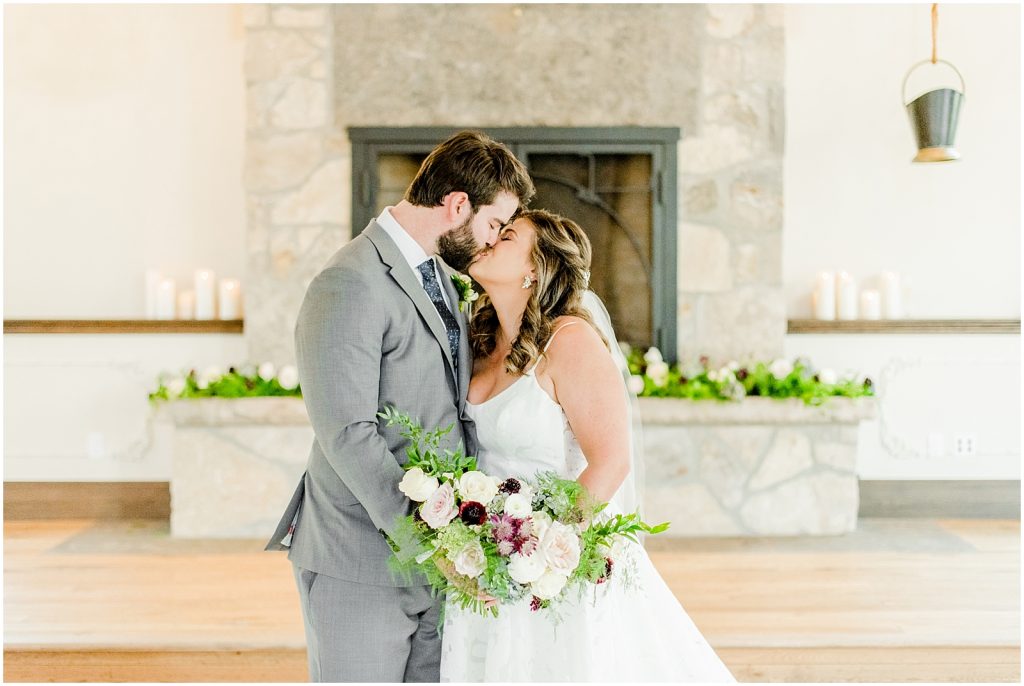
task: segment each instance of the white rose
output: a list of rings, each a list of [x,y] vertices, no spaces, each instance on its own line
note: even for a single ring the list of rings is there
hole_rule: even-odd
[[[513,553],[510,557],[508,567],[508,572],[512,579],[521,584],[528,584],[533,582],[540,578],[546,570],[546,565],[543,554],[535,554],[528,556],[524,556],[518,553]]]
[[[436,477],[426,475],[420,467],[414,467],[406,472],[399,485],[399,490],[412,500],[419,502],[425,501],[439,488],[439,483]]]
[[[712,381],[718,381],[718,372],[715,370],[708,370],[707,375],[708,379]]]
[[[177,376],[170,379],[166,384],[168,391],[169,397],[175,397],[181,394],[184,390],[186,386],[186,382],[184,378],[179,376]]]
[[[299,382],[297,368],[292,365],[286,365],[281,370],[278,377],[278,381],[281,387],[287,390],[292,390],[296,388]]]
[[[727,364],[727,368],[732,371],[736,371],[740,369],[741,366],[737,361],[733,360]]]
[[[539,552],[543,553],[547,565],[554,571],[567,576],[574,571],[579,562],[581,552],[580,541],[574,528],[556,521],[551,524],[540,543]]]
[[[793,370],[793,364],[788,360],[780,358],[773,361],[770,366],[770,370],[772,374],[776,379],[781,380],[785,379]]]
[[[421,517],[430,527],[437,529],[449,524],[458,514],[458,508],[455,503],[455,497],[454,490],[450,483],[444,483],[431,493],[420,509]]]
[[[735,375],[732,370],[728,367],[722,367],[718,372],[718,379],[723,382],[727,383],[736,379]]]
[[[464,575],[474,578],[480,575],[486,568],[486,557],[483,548],[479,541],[474,540],[462,548],[453,560],[456,571]]]
[[[642,393],[645,387],[644,377],[638,375],[631,375],[627,383],[628,390],[634,394],[638,394]]]
[[[532,506],[531,499],[521,492],[507,496],[505,501],[504,510],[505,513],[516,517],[524,517],[530,515],[532,511]]]
[[[498,491],[498,487],[492,478],[479,471],[470,471],[463,474],[458,481],[457,490],[463,501],[474,501],[486,506],[492,501]]]
[[[532,523],[532,533],[536,536],[539,541],[543,539],[553,521],[552,517],[547,512],[541,511],[533,513],[531,517]]]
[[[650,365],[661,362],[663,361],[663,357],[660,351],[657,347],[650,347],[644,356],[644,360]]]
[[[627,342],[622,341],[618,341],[619,348],[623,355],[628,358],[632,352],[632,346]]]
[[[833,370],[829,368],[824,368],[819,373],[819,381],[824,384],[832,385],[837,383],[838,379],[837,373]]]
[[[669,373],[669,365],[662,361],[648,365],[646,372],[651,379],[657,387],[663,387],[667,385]]]
[[[269,381],[273,379],[275,374],[276,368],[272,362],[263,362],[258,369],[258,376],[265,381]]]
[[[534,595],[542,599],[551,599],[557,596],[565,586],[568,580],[568,577],[554,571],[548,570],[538,579],[531,584],[531,590]]]

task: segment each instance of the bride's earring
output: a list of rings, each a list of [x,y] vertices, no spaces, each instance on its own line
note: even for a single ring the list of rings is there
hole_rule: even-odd
[[[523,282],[522,289],[526,289],[530,288],[532,282],[530,276],[526,275]]]

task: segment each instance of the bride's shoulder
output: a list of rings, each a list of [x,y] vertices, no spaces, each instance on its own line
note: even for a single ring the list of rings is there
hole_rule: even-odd
[[[580,317],[572,315],[558,317],[551,325],[552,335],[549,339],[546,354],[552,367],[562,360],[572,360],[578,362],[588,362],[603,354],[607,354],[607,349],[593,326],[586,320]]]

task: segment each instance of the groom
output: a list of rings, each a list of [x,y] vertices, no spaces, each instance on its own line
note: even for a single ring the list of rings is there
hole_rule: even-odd
[[[495,242],[499,231],[535,193],[525,166],[505,146],[479,133],[464,130],[438,145],[425,160],[400,203],[384,209],[360,234],[336,252],[307,288],[294,331],[301,391],[315,435],[305,473],[265,550],[288,550],[299,592],[305,628],[311,682],[376,682],[439,681],[440,639],[436,630],[442,598],[433,598],[422,577],[411,581],[392,577],[387,564],[392,551],[384,535],[392,533],[397,519],[412,512],[411,503],[398,489],[409,441],[399,435],[400,426],[385,427],[376,414],[389,404],[409,414],[427,430],[455,424],[440,447],[454,450],[461,441],[469,454],[475,454],[475,435],[464,409],[472,366],[466,323],[452,279],[453,269],[464,271],[479,250]]]

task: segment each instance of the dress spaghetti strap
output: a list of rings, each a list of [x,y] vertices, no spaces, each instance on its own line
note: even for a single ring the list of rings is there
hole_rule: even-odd
[[[554,339],[555,335],[562,329],[568,326],[579,323],[578,321],[571,321],[566,323],[565,323],[559,327],[552,333],[537,360],[525,374],[532,375],[534,371],[540,362],[540,358],[544,357],[548,348],[549,348]]]

